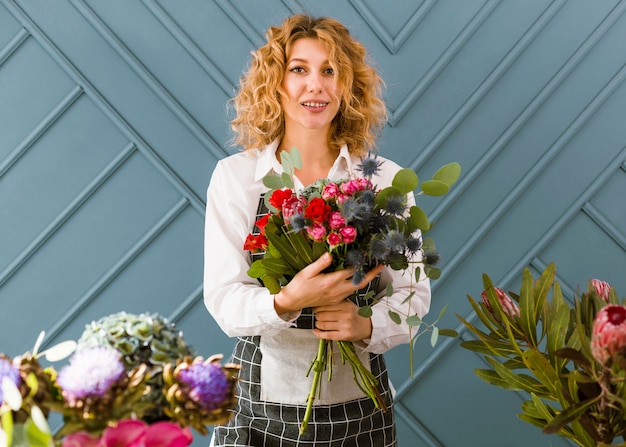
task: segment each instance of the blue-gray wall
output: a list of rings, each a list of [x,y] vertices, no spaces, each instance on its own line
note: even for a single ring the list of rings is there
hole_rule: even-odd
[[[626,2],[611,0],[320,0],[0,0],[0,350],[14,356],[31,348],[40,329],[47,330],[49,343],[79,336],[86,323],[115,311],[157,312],[172,319],[203,355],[230,351],[232,345],[210,318],[201,301],[203,202],[208,179],[217,160],[231,153],[226,105],[253,48],[262,43],[264,30],[295,11],[340,18],[367,45],[386,82],[391,119],[380,143],[381,153],[427,177],[444,162],[459,161],[464,168],[461,181],[445,200],[419,200],[437,222],[433,233],[443,257],[444,276],[434,284],[433,314],[450,304],[442,326],[458,327],[457,314],[472,318],[465,294],[479,295],[483,271],[504,288],[516,289],[521,270],[528,265],[535,272],[555,260],[559,278],[569,295],[593,277],[609,281],[626,297],[626,85]],[[434,352],[425,342],[418,345],[416,377],[410,381],[406,346],[387,355],[398,392],[397,412],[401,446],[564,446],[569,444],[517,420],[521,397],[481,383],[471,371],[483,364],[479,357],[459,348],[458,340],[441,342]]]

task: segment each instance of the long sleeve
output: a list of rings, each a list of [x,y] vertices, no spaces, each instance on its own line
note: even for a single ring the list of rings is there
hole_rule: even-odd
[[[266,189],[261,182],[254,182],[256,163],[254,157],[239,154],[218,162],[208,187],[205,223],[204,254],[204,300],[206,307],[224,332],[229,336],[262,335],[266,333],[274,333],[291,326],[291,322],[283,319],[275,312],[272,295],[256,279],[248,277],[249,255],[243,248],[244,241],[252,226],[260,195]]]

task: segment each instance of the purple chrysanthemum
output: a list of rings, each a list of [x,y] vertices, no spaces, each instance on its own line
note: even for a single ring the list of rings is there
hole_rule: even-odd
[[[0,385],[6,376],[9,380],[17,386],[18,386],[20,382],[20,377],[18,369],[8,360],[0,357]],[[1,385],[0,388],[0,404],[2,404],[4,400],[4,397]]]
[[[116,350],[102,346],[79,349],[70,360],[70,364],[61,369],[58,375],[57,382],[62,389],[64,394],[69,400],[80,399],[89,396],[102,396],[121,378],[125,371],[120,355]]]
[[[190,398],[199,404],[205,409],[209,411],[219,408],[229,396],[231,387],[231,382],[227,377],[218,363],[210,363],[206,364],[200,363],[195,363],[186,368],[181,370],[178,375],[179,380],[187,386]]]

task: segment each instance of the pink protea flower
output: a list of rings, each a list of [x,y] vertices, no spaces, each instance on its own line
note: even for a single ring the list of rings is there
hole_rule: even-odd
[[[518,305],[501,289],[497,287],[494,287],[499,302],[503,311],[508,315],[512,317],[520,317],[520,311]],[[489,303],[487,292],[483,291],[481,294],[483,304],[488,311],[495,317],[497,317],[497,313],[493,309],[490,302]]]
[[[597,293],[604,301],[608,303],[611,286],[607,282],[596,279],[591,279],[591,285]]]
[[[597,314],[594,321],[591,340],[591,348],[594,358],[600,363],[606,366],[610,366],[617,360],[626,355],[626,307],[619,305],[608,305],[601,309]]]
[[[295,215],[299,215],[303,213],[304,206],[303,199],[299,198],[295,196],[290,196],[285,199],[282,204],[282,211],[283,217],[285,224],[289,224],[291,218]]]

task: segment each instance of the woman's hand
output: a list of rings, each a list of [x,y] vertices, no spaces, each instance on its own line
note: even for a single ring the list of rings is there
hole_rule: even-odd
[[[312,332],[319,338],[329,340],[359,341],[367,338],[371,338],[372,328],[372,324],[370,318],[361,317],[358,313],[358,306],[349,300],[345,300],[339,303],[331,305],[321,306],[314,309],[315,314],[316,328]]]
[[[342,303],[347,297],[367,284],[384,268],[381,264],[369,271],[362,282],[355,286],[352,282],[353,269],[347,269],[326,273],[322,273],[332,262],[332,256],[327,252],[317,260],[299,272],[294,277],[279,293],[274,296],[274,306],[278,314],[282,314],[299,310],[309,307],[317,307]]]

